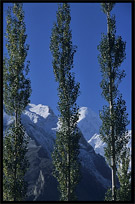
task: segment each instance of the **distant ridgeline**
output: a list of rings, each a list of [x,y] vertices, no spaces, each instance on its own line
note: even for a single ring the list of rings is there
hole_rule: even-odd
[[[28,182],[28,194],[27,200],[35,201],[54,201],[59,200],[59,194],[57,190],[57,183],[56,179],[52,175],[52,162],[51,153],[52,153],[56,135],[56,132],[59,127],[58,117],[55,115],[50,107],[39,104],[40,105],[29,104],[26,109],[22,115],[22,122],[25,128],[26,132],[29,137],[28,151],[27,156],[30,163],[30,167],[28,171],[25,176],[25,178]],[[111,185],[111,171],[105,161],[104,157],[102,157],[102,151],[100,152],[101,147],[97,149],[96,142],[100,140],[95,140],[95,145],[93,142],[96,133],[98,139],[99,127],[101,122],[97,115],[92,111],[85,107],[81,107],[79,111],[80,113],[80,117],[78,122],[78,126],[80,130],[81,137],[80,142],[80,155],[79,155],[81,162],[81,179],[79,184],[77,188],[77,195],[79,201],[100,201],[104,200],[104,196],[106,191]],[[3,114],[4,120],[3,127],[3,131],[14,121],[13,117],[7,115],[4,109]],[[97,155],[96,151],[99,153]]]
[[[28,187],[27,200],[50,201],[54,201],[59,199],[59,194],[57,190],[57,182],[52,175],[52,163],[51,154],[53,150],[53,146],[55,141],[56,132],[59,126],[58,118],[50,107],[39,104],[40,105],[29,104],[26,109],[22,116],[22,122],[25,128],[26,132],[29,137],[28,151],[27,156],[29,160],[30,164],[30,168],[26,174],[25,178],[28,182],[29,186]],[[99,135],[99,129],[101,122],[97,115],[90,109],[86,107],[81,107],[79,111],[80,115],[78,123],[78,128],[79,126],[81,136],[80,143],[80,149],[81,171],[82,177],[80,182],[77,188],[77,194],[80,201],[100,201],[104,200],[104,196],[107,188],[111,186],[111,171],[105,161],[104,156],[104,149],[105,144],[100,140]],[[6,114],[4,108],[3,113],[3,133],[14,120],[14,118]],[[128,146],[131,147],[131,140]],[[131,130],[127,133],[131,135]],[[130,166],[131,168],[131,161]]]

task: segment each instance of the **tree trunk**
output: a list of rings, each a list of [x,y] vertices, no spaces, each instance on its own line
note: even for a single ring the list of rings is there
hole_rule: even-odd
[[[110,132],[112,141],[111,146],[111,153],[112,155],[111,160],[112,176],[112,200],[116,201],[116,172],[115,155],[115,148],[114,131],[114,126],[112,121],[111,120]],[[111,58],[111,54],[109,53],[110,57],[109,64],[108,63],[110,71],[110,77],[109,92],[110,97],[109,101],[110,111],[110,117],[112,120],[113,110],[113,103],[112,88],[113,86],[112,75]],[[109,24],[110,18],[110,14],[111,13],[107,12],[107,30],[109,45],[109,52],[110,52],[110,28]]]
[[[18,114],[16,109],[15,112],[15,127],[17,127],[17,124],[18,120],[17,122],[18,118]]]
[[[70,178],[71,180],[70,175],[70,114],[68,109],[68,149],[67,158],[67,162],[68,166],[67,164],[68,168],[68,175],[67,190],[67,200],[70,201],[70,192],[71,194],[70,190],[71,192],[70,186],[71,188],[71,183]]]
[[[70,201],[70,157],[68,152],[67,157],[68,168],[68,172],[67,185],[67,201]]]
[[[16,169],[17,171],[16,162],[16,145],[15,143],[15,147],[14,158],[15,165],[14,174],[14,201],[16,201],[16,187],[17,189],[16,182]],[[17,127],[17,121],[18,123],[17,119],[18,120],[17,110],[15,110],[15,127]],[[15,135],[15,140],[17,140],[16,136]]]

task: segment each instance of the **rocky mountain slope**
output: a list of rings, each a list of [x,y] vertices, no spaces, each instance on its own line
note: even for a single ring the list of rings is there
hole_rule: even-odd
[[[58,127],[58,119],[50,107],[39,104],[39,105],[30,104],[26,109],[22,115],[22,122],[25,128],[26,132],[30,138],[28,146],[28,150],[27,155],[30,163],[30,167],[25,177],[28,182],[28,196],[27,200],[38,201],[54,201],[59,200],[59,193],[57,190],[57,183],[56,179],[52,175],[52,168],[53,170],[51,155],[53,148]],[[86,140],[83,134],[86,133],[87,135],[89,131],[85,129],[86,126],[92,129],[91,136],[95,132],[98,125],[99,121],[98,121],[96,126],[96,117],[92,112],[92,116],[87,119],[85,116],[87,115],[87,108],[81,108],[79,113],[81,113],[78,125],[80,129],[81,138],[80,141],[80,155],[79,155],[81,162],[81,178],[80,182],[77,187],[77,192],[78,200],[83,201],[100,201],[104,200],[104,195],[106,190],[111,184],[111,173],[110,169],[107,165],[104,158],[100,155],[95,152],[93,148]],[[4,110],[4,116],[3,130],[5,130],[13,121],[15,119],[7,115]],[[95,118],[95,121],[92,121],[90,125],[89,123],[90,118]]]
[[[104,148],[106,145],[107,144],[103,143],[99,136],[99,129],[102,123],[100,119],[97,114],[93,112],[90,108],[86,107],[81,107],[79,113],[80,113],[80,117],[78,123],[78,125],[83,134],[83,135],[87,141],[94,149],[96,153],[102,155],[104,158]],[[131,153],[131,139],[130,139],[128,144],[127,145],[128,148],[130,148],[130,155]],[[127,130],[129,131],[125,134],[131,138],[131,130]],[[130,160],[129,170],[131,170],[131,162]]]
[[[88,140],[88,142],[94,149],[96,153],[102,155],[104,158],[104,148],[106,145],[107,144],[103,143],[99,136],[99,134],[94,134],[93,137],[92,136],[90,140]],[[131,154],[131,140],[130,138],[128,145],[127,143],[127,146],[130,150],[130,156]],[[131,130],[130,130],[125,134],[131,138]],[[129,170],[131,170],[131,161],[130,159]]]

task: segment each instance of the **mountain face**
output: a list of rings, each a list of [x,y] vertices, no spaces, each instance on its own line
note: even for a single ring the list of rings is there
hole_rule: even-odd
[[[104,148],[106,145],[107,144],[103,143],[104,142],[100,139],[99,134],[95,134],[90,138],[92,139],[88,140],[88,143],[94,148],[95,152],[103,156],[104,156]]]
[[[104,158],[104,148],[106,145],[107,144],[103,143],[99,136],[99,134],[94,134],[93,137],[92,136],[90,140],[88,140],[88,142],[94,149],[96,153],[102,155]],[[131,154],[131,140],[130,138],[128,145],[127,143],[127,147],[130,148],[130,156]],[[130,136],[131,139],[131,131],[130,129],[126,134],[128,135],[126,136]],[[129,165],[129,170],[131,170],[131,159]]]
[[[84,136],[87,141],[90,140],[90,139],[96,132],[98,135],[99,131],[99,128],[101,125],[102,124],[100,119],[96,113],[94,112],[89,108],[85,107],[81,107],[79,110],[80,118],[79,116],[78,126],[82,132]]]
[[[78,125],[83,134],[83,135],[89,144],[93,147],[95,152],[98,154],[99,154],[104,157],[104,148],[106,145],[100,138],[99,133],[99,129],[102,123],[99,117],[89,108],[85,107],[81,107],[79,111],[80,115],[78,123]],[[127,143],[127,147],[130,148],[130,155],[131,153],[131,140],[130,138],[128,145]],[[127,135],[131,137],[131,130],[128,130]],[[129,169],[130,171],[131,169],[131,162],[130,160]]]
[[[40,105],[29,104],[26,109],[22,115],[22,122],[29,137],[28,151],[26,155],[30,163],[30,167],[28,171],[25,176],[28,183],[28,196],[27,200],[36,201],[55,201],[59,200],[59,193],[57,189],[58,184],[55,178],[53,177],[52,172],[53,167],[52,163],[51,154],[53,150],[54,145],[56,136],[56,132],[59,128],[57,115],[55,115],[50,107],[39,104]],[[111,184],[111,170],[107,165],[104,158],[100,155],[95,152],[93,147],[86,141],[86,135],[88,138],[88,133],[90,130],[89,138],[97,132],[98,132],[98,125],[100,125],[100,121],[96,117],[95,113],[83,106],[80,110],[80,116],[78,124],[80,131],[81,138],[80,139],[80,153],[79,157],[81,162],[81,178],[80,182],[77,187],[76,192],[79,201],[100,201],[104,200],[104,195],[107,189]],[[4,117],[3,126],[3,131],[14,121],[14,117],[8,116],[3,110],[3,119]]]

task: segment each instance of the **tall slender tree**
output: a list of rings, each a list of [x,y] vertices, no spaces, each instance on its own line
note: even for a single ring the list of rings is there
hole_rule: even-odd
[[[98,48],[100,52],[99,59],[100,67],[101,65],[102,80],[100,85],[102,89],[102,95],[107,101],[109,105],[103,107],[103,110],[100,115],[103,123],[101,129],[100,127],[101,139],[108,145],[105,149],[105,154],[108,160],[109,160],[109,164],[112,170],[112,200],[116,200],[116,171],[117,171],[116,167],[119,153],[121,152],[124,144],[128,142],[128,138],[125,137],[126,126],[128,125],[127,115],[126,110],[125,102],[122,98],[122,95],[120,95],[118,90],[118,86],[122,79],[125,75],[125,71],[119,68],[121,64],[125,58],[125,49],[126,43],[122,41],[121,36],[116,37],[115,15],[111,16],[110,13],[113,7],[114,7],[114,3],[103,3],[101,4],[103,12],[107,15],[107,35],[103,34],[100,44]]]
[[[5,109],[7,113],[15,117],[15,123],[6,131],[4,139],[3,158],[3,185],[4,193],[3,191],[4,200],[19,201],[25,199],[26,191],[26,183],[24,180],[24,175],[26,171],[28,166],[28,162],[25,156],[27,149],[27,144],[24,129],[21,124],[21,114],[29,102],[29,99],[31,92],[30,80],[27,77],[29,70],[29,61],[25,62],[27,56],[27,52],[29,47],[26,43],[27,34],[26,36],[26,27],[24,21],[24,16],[23,5],[20,3],[14,3],[13,6],[8,8],[7,15],[7,19],[6,17],[7,23],[6,34],[5,36],[7,40],[6,44],[7,52],[7,57],[4,57],[3,66],[3,94]]]
[[[70,28],[70,23],[71,19],[70,14],[70,7],[68,3],[64,3],[58,6],[57,19],[57,23],[55,23],[53,27],[52,32],[50,47],[53,57],[53,67],[55,78],[59,85],[58,88],[58,97],[59,95],[58,109],[60,113],[59,121],[60,127],[56,135],[56,141],[53,153],[52,155],[54,167],[54,174],[59,184],[59,190],[61,194],[60,200],[65,201],[71,201],[77,199],[75,195],[75,190],[77,185],[79,181],[79,173],[80,163],[78,158],[79,152],[79,141],[80,135],[79,137],[77,126],[77,122],[79,118],[78,107],[76,103],[77,98],[79,94],[79,83],[76,83],[74,73],[71,73],[71,69],[73,68],[73,61],[74,55],[76,51],[76,47],[72,45],[72,36]]]

